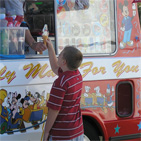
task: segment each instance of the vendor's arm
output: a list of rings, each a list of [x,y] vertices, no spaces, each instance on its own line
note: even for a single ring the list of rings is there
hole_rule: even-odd
[[[49,109],[47,119],[45,126],[44,133],[43,141],[47,141],[48,137],[49,137],[49,133],[54,123],[59,112],[59,110],[54,110],[50,108]]]
[[[57,63],[58,60],[56,56],[55,51],[53,47],[53,45],[50,39],[48,39],[47,42],[47,46],[49,55],[49,59],[50,61],[51,67],[54,73],[58,75],[58,71],[59,67]]]
[[[25,40],[28,45],[34,50],[40,52],[41,52],[47,49],[47,47],[42,43],[44,42],[36,42],[32,36],[29,30],[26,30],[25,36]]]

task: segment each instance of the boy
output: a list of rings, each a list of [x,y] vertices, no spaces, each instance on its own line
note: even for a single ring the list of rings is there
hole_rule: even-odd
[[[83,124],[80,106],[81,93],[82,89],[82,77],[78,69],[78,68],[81,64],[82,60],[83,57],[81,52],[77,49],[76,48],[71,46],[65,47],[63,51],[62,51],[57,60],[53,46],[50,40],[48,38],[47,42],[47,46],[49,54],[49,58],[51,66],[53,72],[59,76],[54,82],[54,83],[50,92],[50,97],[48,102],[47,105],[49,109],[45,129],[43,141],[47,141],[48,137],[51,136],[52,140],[62,140],[77,141],[75,140],[83,141]]]

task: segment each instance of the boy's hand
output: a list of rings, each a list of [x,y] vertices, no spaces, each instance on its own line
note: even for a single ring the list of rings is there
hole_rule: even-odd
[[[49,135],[49,133],[44,133],[43,141],[48,141]]]

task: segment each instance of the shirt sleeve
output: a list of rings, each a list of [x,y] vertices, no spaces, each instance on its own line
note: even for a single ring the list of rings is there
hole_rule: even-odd
[[[16,13],[16,15],[24,15],[23,6],[23,4],[24,0],[5,0],[6,13],[8,13],[9,10],[14,9]]]
[[[60,86],[60,81],[61,83],[60,79],[59,79],[55,80],[55,81],[50,92],[50,96],[48,102],[47,103],[47,107],[52,109],[55,110],[60,110],[61,109],[64,97],[66,91],[65,88],[64,88]]]

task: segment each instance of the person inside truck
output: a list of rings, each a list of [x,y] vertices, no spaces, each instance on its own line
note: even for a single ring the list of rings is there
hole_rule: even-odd
[[[9,11],[14,9],[16,13],[14,14],[18,15],[23,16],[24,19],[24,9],[23,7],[25,0],[0,0],[0,7],[2,7],[6,9],[6,13],[7,15]],[[25,42],[35,51],[41,52],[47,49],[47,48],[44,44],[43,42],[36,42],[34,38],[32,36],[30,32],[30,30],[26,30],[25,37]],[[28,27],[28,26],[26,22],[22,22],[21,25],[21,27]]]

